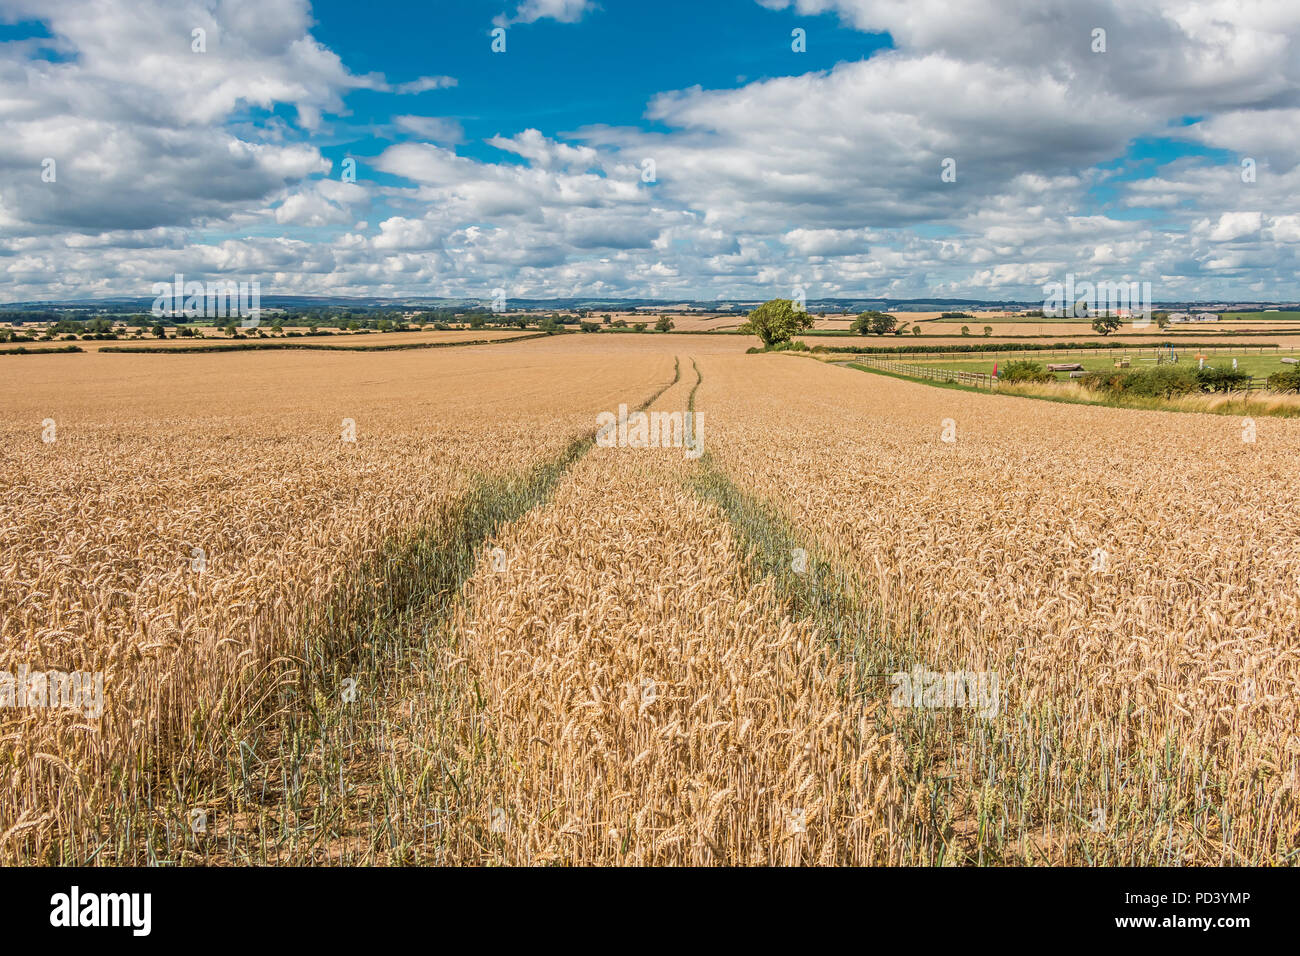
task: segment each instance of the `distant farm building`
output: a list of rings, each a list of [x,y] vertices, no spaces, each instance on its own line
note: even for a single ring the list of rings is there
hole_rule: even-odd
[[[1219,317],[1215,314],[1206,312],[1198,313],[1174,312],[1169,314],[1169,322],[1174,323],[1199,322],[1217,322]]]

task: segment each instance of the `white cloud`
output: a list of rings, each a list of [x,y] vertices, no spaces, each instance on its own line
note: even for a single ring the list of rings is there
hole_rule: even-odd
[[[866,248],[867,234],[864,230],[816,229],[799,229],[790,230],[781,239],[791,249],[804,256],[822,256],[864,252]]]
[[[391,87],[394,92],[405,95],[455,87],[459,84],[456,78],[447,76],[425,76],[413,81],[397,84]]]
[[[517,6],[514,15],[508,16],[503,13],[494,18],[494,24],[503,27],[513,24],[526,24],[535,22],[541,19],[553,19],[562,23],[576,23],[588,12],[596,8],[597,4],[591,0],[525,0]]]
[[[0,46],[0,299],[128,292],[174,271],[231,270],[264,276],[263,291],[470,294],[504,284],[516,295],[760,296],[802,283],[810,296],[980,294],[1033,298],[1066,272],[1152,279],[1156,298],[1217,297],[1232,289],[1265,288],[1296,297],[1300,218],[1289,213],[1300,190],[1300,6],[1252,0],[970,0],[764,0],[766,5],[836,15],[854,29],[890,31],[895,48],[827,70],[753,81],[736,89],[665,91],[645,104],[654,131],[593,124],[561,137],[533,128],[503,128],[487,141],[500,161],[468,157],[459,120],[411,111],[375,124],[392,142],[366,161],[383,183],[343,183],[315,143],[331,142],[352,90],[411,95],[456,85],[451,77],[427,76],[395,85],[378,74],[356,75],[313,37],[306,0],[0,0],[0,20],[43,20],[63,56],[45,60],[25,41]],[[527,0],[502,17],[506,23],[578,22],[595,6],[578,0]],[[1126,158],[1135,139],[1177,138],[1212,151],[1158,164]],[[207,28],[208,52],[191,53],[191,29]],[[1107,53],[1090,51],[1091,30],[1107,28]],[[58,160],[57,182],[39,179],[44,157]],[[945,158],[956,160],[956,182],[939,179]],[[1241,177],[1242,157],[1256,159],[1255,182]],[[654,160],[655,182],[642,181],[644,159]]]
[[[513,137],[496,136],[490,139],[489,144],[499,149],[514,153],[527,159],[536,167],[544,169],[567,168],[588,169],[596,163],[597,152],[589,147],[575,147],[556,141],[548,139],[536,129],[528,129]]]
[[[399,115],[392,118],[399,130],[411,133],[426,141],[448,144],[458,144],[464,140],[464,132],[459,122],[453,119],[408,115]]]
[[[1234,212],[1222,214],[1212,227],[1207,222],[1196,230],[1204,233],[1211,242],[1228,242],[1258,234],[1262,225],[1262,213],[1257,212]]]
[[[355,220],[355,211],[349,207],[368,201],[363,188],[357,185],[328,179],[315,181],[288,195],[274,211],[275,221],[280,224],[313,227],[345,224]]]

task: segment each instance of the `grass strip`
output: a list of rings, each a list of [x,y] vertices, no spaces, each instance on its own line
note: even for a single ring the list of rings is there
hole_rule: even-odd
[[[1083,399],[1065,395],[1056,396],[1017,391],[1015,385],[1005,385],[993,390],[981,387],[919,378],[851,362],[837,364],[868,373],[928,386],[982,394],[1034,400],[1062,404],[1193,414],[1209,414],[1231,416],[1264,416],[1284,418],[1300,417],[1300,407],[1272,406],[1249,400],[1227,401],[1219,405],[1208,405],[1202,408],[1186,408],[1159,398],[1144,397]]]

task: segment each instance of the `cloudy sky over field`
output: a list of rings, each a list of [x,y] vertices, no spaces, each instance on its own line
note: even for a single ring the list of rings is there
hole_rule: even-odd
[[[803,286],[809,297],[859,295],[1042,299],[1042,283],[1078,278],[1150,280],[1155,300],[1300,298],[1300,49],[1300,3],[1253,0],[680,0],[530,0],[402,3],[283,0],[0,0],[0,301],[147,294],[178,271],[192,278],[260,279],[262,294],[427,295],[595,296],[769,298]],[[493,27],[504,29],[505,52],[493,52]]]

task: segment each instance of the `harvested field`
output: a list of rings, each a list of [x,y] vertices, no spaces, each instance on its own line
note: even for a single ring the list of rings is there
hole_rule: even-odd
[[[309,345],[313,347],[386,348],[401,344],[438,344],[504,340],[529,335],[536,335],[537,331],[493,329],[400,332],[363,334],[348,332],[317,336],[247,335],[237,339],[226,336],[221,330],[201,328],[199,337],[158,339],[149,334],[139,337],[125,336],[115,340],[77,339],[75,343],[85,351],[131,347],[176,349],[199,348],[216,345],[251,344],[286,347]],[[32,348],[63,344],[61,336],[56,341],[29,343]]]

